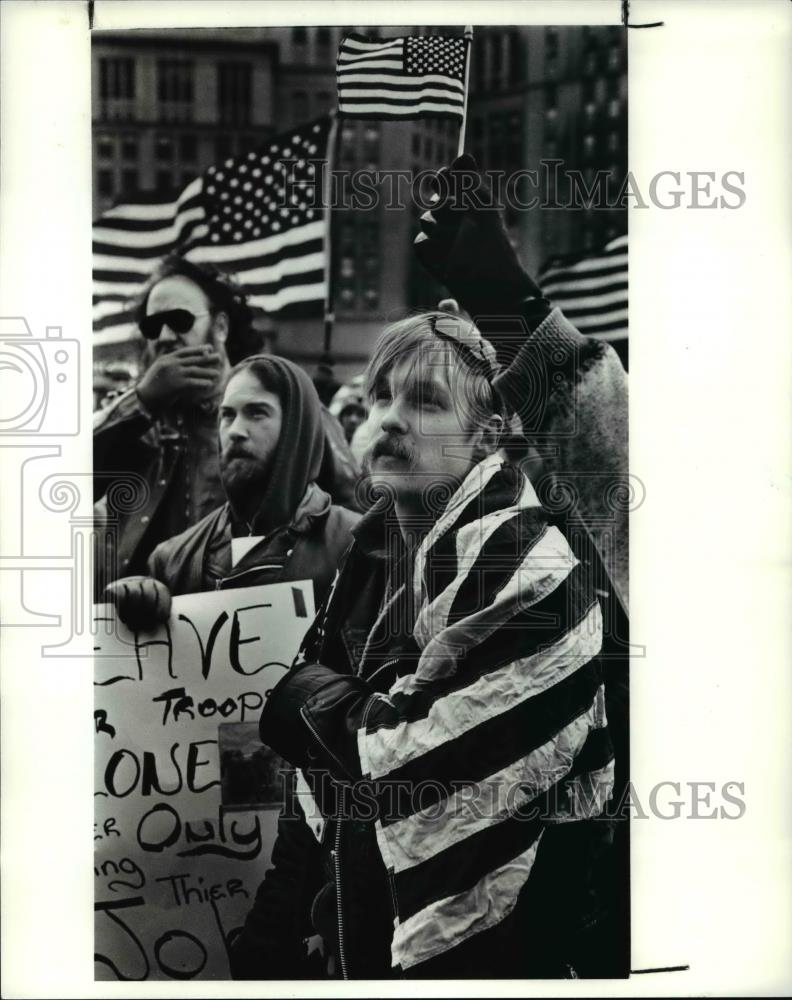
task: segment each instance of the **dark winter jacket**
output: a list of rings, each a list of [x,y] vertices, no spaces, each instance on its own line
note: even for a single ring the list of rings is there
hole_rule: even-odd
[[[351,530],[361,515],[332,504],[328,495],[313,483],[308,485],[302,500],[290,522],[266,535],[233,566],[231,562],[231,543],[233,531],[233,516],[228,503],[209,514],[192,528],[160,544],[151,555],[148,565],[149,574],[164,583],[173,595],[220,589],[247,587],[308,578],[313,581],[316,606],[324,599],[344,553],[351,543]]]
[[[612,934],[603,947],[594,943],[618,894],[612,862],[613,829],[600,815],[613,788],[614,766],[603,681],[603,659],[608,656],[591,560],[578,560],[522,475],[494,457],[475,467],[414,554],[392,559],[398,526],[387,510],[374,509],[355,530],[356,540],[324,609],[309,632],[299,665],[276,687],[261,716],[261,738],[300,768],[327,822],[318,826],[329,881],[313,904],[314,928],[330,927],[324,938],[348,978],[383,978],[395,974],[432,978],[559,976],[599,954],[599,969],[618,967]],[[269,893],[262,892],[237,947],[236,975],[270,976],[255,969],[253,929],[279,888],[273,871]],[[316,878],[316,851],[305,837],[313,863],[310,870]],[[301,899],[314,888],[302,881]]]

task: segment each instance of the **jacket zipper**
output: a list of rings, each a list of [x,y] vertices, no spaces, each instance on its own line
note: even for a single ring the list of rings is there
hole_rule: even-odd
[[[335,847],[332,853],[334,872],[338,927],[338,941],[339,955],[342,977],[345,981],[349,979],[344,946],[344,934],[343,913],[341,889],[340,852],[341,828],[341,821],[337,820],[335,836]]]
[[[382,664],[365,679],[369,682],[379,673],[387,668],[389,668],[398,663],[400,658],[396,657]]]
[[[215,588],[219,590],[223,589],[224,585],[253,572],[259,572],[263,570],[280,569],[284,568],[283,564],[266,564],[264,565],[250,567],[236,574],[232,574],[228,576],[218,579],[215,584]]]

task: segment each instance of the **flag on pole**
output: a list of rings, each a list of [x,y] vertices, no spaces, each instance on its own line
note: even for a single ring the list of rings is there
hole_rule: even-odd
[[[98,340],[117,340],[132,332],[134,301],[163,257],[177,250],[193,261],[212,264],[236,277],[250,304],[272,314],[313,306],[319,314],[326,294],[326,222],[321,204],[322,161],[327,159],[330,117],[298,127],[271,140],[263,149],[238,156],[212,166],[174,198],[165,199],[154,196],[118,205],[104,213],[93,225],[94,273],[94,330]]]
[[[592,335],[609,342],[626,339],[628,332],[628,278],[627,235],[610,240],[599,252],[582,256],[550,259],[541,269],[538,276],[540,286],[547,297],[559,306],[567,317],[583,334]]]
[[[346,117],[377,119],[410,119],[428,117],[464,118],[466,68],[470,46],[467,38],[446,36],[398,37],[386,40],[368,38],[358,33],[344,36],[339,48],[337,64],[338,104],[339,114]]]

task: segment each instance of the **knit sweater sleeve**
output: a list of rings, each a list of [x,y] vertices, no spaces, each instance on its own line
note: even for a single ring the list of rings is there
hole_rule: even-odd
[[[507,403],[520,417],[524,436],[543,453],[544,493],[559,502],[561,508],[571,509],[585,525],[601,557],[623,606],[628,609],[628,505],[632,488],[628,473],[628,410],[627,375],[615,351],[607,343],[582,335],[557,308],[538,309],[539,299],[527,304],[522,340],[495,383]]]

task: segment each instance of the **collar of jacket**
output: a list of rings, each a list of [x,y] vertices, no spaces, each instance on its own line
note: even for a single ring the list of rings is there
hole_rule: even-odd
[[[281,525],[280,528],[288,527],[291,532],[300,535],[309,534],[318,520],[327,517],[332,504],[331,497],[314,482],[309,484],[288,525]],[[225,520],[228,525],[235,523],[245,526],[245,522],[234,514],[232,505],[228,501],[225,505]]]

